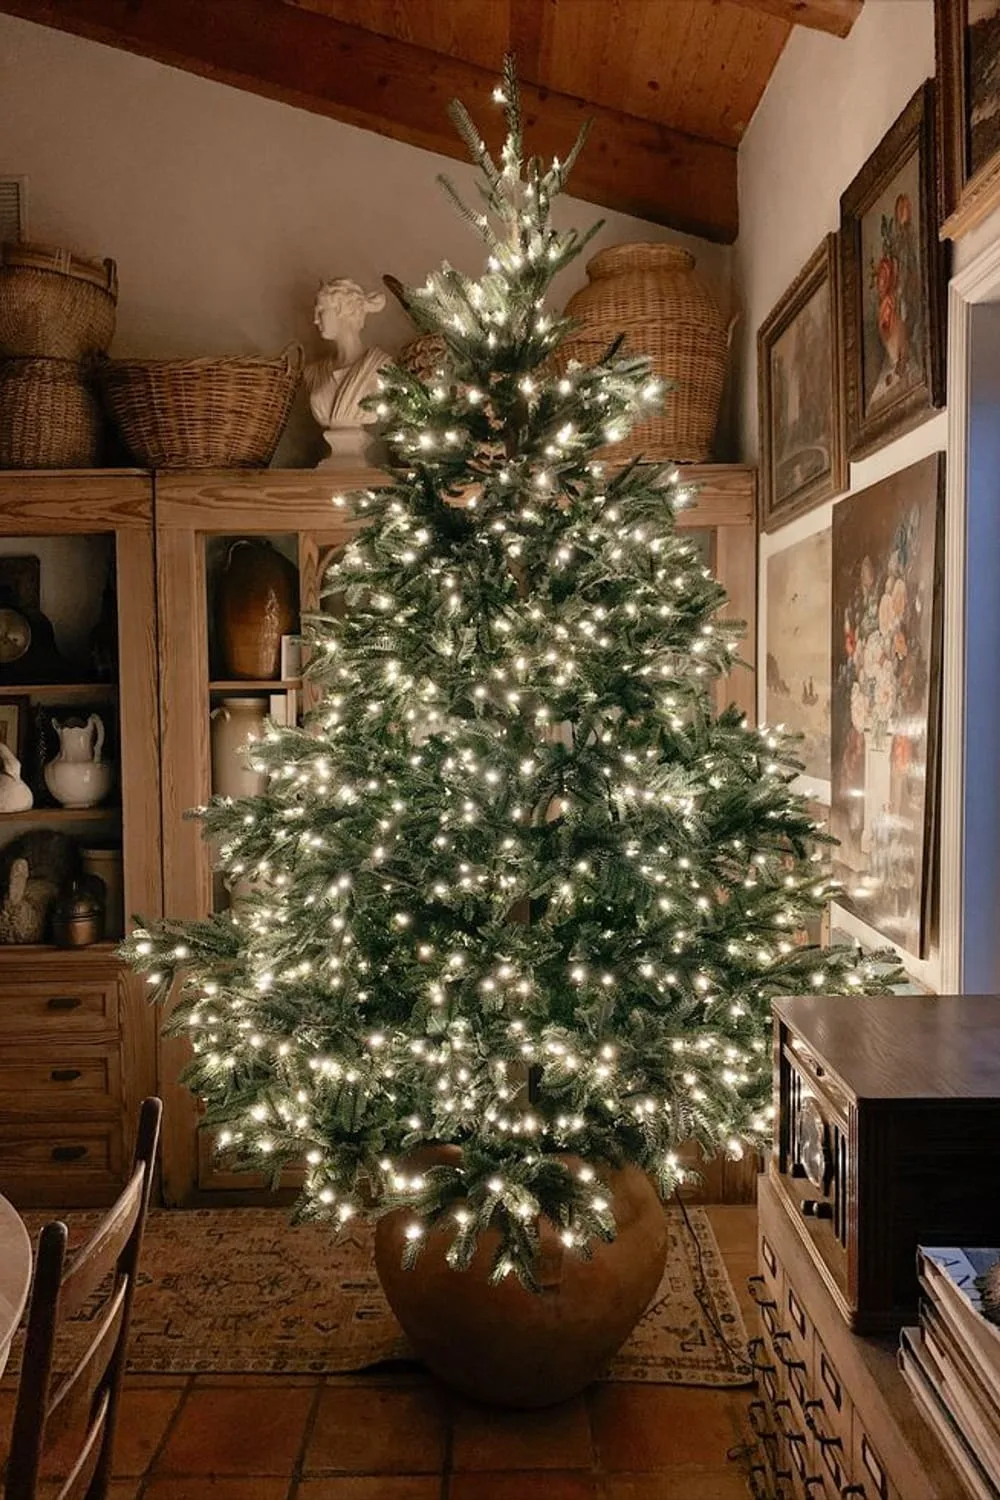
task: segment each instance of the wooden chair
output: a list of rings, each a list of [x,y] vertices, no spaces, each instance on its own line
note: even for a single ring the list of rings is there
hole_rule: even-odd
[[[71,1450],[67,1476],[56,1489],[53,1500],[105,1500],[111,1476],[112,1451],[132,1300],[160,1130],[162,1102],[149,1097],[142,1103],[132,1175],[126,1188],[83,1248],[67,1262],[67,1226],[59,1221],[46,1225],[40,1234],[4,1494],[5,1500],[37,1500],[44,1457],[62,1439]],[[109,1276],[113,1278],[86,1352],[71,1372],[52,1383],[52,1362],[57,1334]]]

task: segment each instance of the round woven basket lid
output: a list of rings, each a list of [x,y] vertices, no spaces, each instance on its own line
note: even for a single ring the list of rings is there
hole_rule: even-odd
[[[671,243],[636,242],[617,245],[602,250],[587,262],[587,275],[592,279],[617,275],[631,271],[651,271],[655,272],[672,271],[689,272],[695,267],[695,257],[685,248]]]
[[[0,266],[16,267],[60,273],[91,283],[117,299],[118,289],[116,264],[113,259],[96,260],[76,255],[68,250],[16,241],[5,241],[0,246]]]

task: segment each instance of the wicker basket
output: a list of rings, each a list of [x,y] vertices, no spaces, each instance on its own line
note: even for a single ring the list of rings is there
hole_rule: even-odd
[[[711,454],[727,363],[728,324],[710,291],[694,271],[694,258],[676,245],[638,243],[611,247],[592,258],[587,266],[589,284],[571,298],[565,311],[578,323],[555,357],[560,370],[573,358],[588,366],[599,360],[619,333],[627,335],[621,354],[647,354],[655,372],[674,387],[666,394],[662,410],[637,424],[626,439],[603,451],[602,456],[619,463],[638,456],[657,461],[706,461]]]
[[[98,460],[102,430],[100,407],[83,368],[77,361],[57,359],[0,359],[0,469],[84,468],[94,466]]]
[[[92,261],[63,250],[17,242],[0,244],[0,356],[79,360],[95,353],[106,353],[114,333],[118,287],[114,260]]]
[[[145,468],[248,468],[268,465],[284,428],[302,369],[302,349],[293,345],[276,358],[244,357],[179,360],[122,360],[108,362],[101,374],[107,404],[134,459]]]

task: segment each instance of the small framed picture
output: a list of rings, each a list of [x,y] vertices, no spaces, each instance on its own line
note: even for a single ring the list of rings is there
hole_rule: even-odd
[[[0,696],[0,743],[10,749],[24,767],[29,737],[30,699],[26,696]]]
[[[954,241],[979,224],[1000,202],[1000,0],[935,0],[935,40],[941,207],[945,219],[941,234]]]
[[[945,399],[944,329],[945,325],[946,255],[938,236],[933,83],[927,82],[919,89],[842,196],[840,205],[843,288],[843,336],[849,460],[862,458],[928,419]]]
[[[828,235],[761,326],[758,335],[758,389],[760,432],[760,475],[763,529],[771,530],[847,488],[848,474],[845,453],[845,421],[840,343],[840,270],[836,234]]]
[[[280,666],[279,670],[280,680],[284,682],[298,680],[302,674],[302,642],[300,637],[292,635],[282,635],[280,642]]]

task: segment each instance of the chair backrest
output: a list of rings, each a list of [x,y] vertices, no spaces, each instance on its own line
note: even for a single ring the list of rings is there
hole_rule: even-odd
[[[65,1477],[53,1500],[104,1500],[111,1477],[112,1449],[135,1279],[153,1176],[162,1109],[159,1098],[148,1098],[142,1104],[132,1173],[126,1188],[87,1242],[67,1263],[67,1227],[59,1221],[46,1225],[40,1234],[4,1494],[6,1500],[37,1500],[44,1456],[54,1445],[80,1433]],[[56,1339],[63,1324],[79,1312],[106,1280],[110,1284],[86,1351],[70,1372],[53,1381],[52,1368]]]

